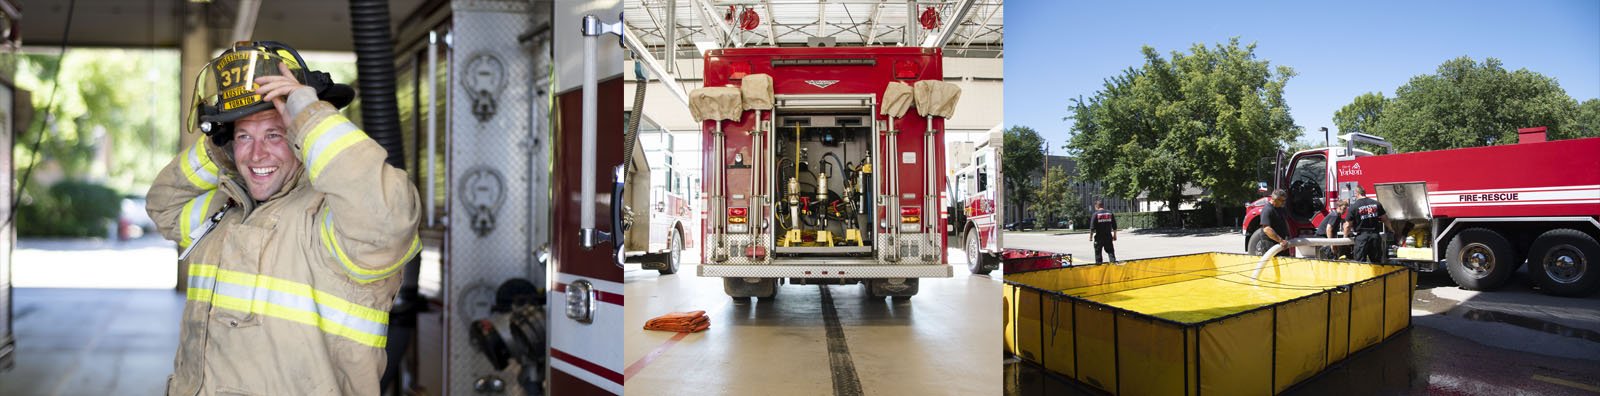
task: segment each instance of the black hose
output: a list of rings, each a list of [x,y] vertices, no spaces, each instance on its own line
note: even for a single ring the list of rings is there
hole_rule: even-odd
[[[357,58],[357,69],[362,128],[366,134],[384,148],[387,154],[385,163],[400,169],[405,169],[403,145],[400,132],[396,92],[396,74],[394,66],[394,45],[390,29],[388,2],[384,0],[351,0],[349,6],[354,47]],[[420,259],[413,257],[403,271],[405,278],[396,303],[390,311],[389,338],[386,369],[380,383],[383,390],[391,390],[398,384],[401,365],[416,322],[417,312],[425,305],[418,293],[417,278],[420,271]]]
[[[362,127],[366,133],[387,151],[386,163],[404,170],[404,151],[400,133],[395,85],[396,77],[394,55],[394,45],[390,28],[390,15],[387,0],[351,0],[349,5],[354,47],[357,58],[357,71],[361,104]]]

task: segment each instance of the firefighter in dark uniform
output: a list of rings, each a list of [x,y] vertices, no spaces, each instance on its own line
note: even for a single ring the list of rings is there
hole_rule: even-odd
[[[1292,251],[1288,249],[1288,241],[1291,236],[1287,219],[1286,206],[1286,191],[1282,189],[1276,189],[1271,192],[1268,205],[1263,209],[1260,216],[1265,236],[1285,248],[1276,255],[1281,256],[1290,256]]]
[[[1343,229],[1346,235],[1353,235],[1355,244],[1353,250],[1352,259],[1373,263],[1383,263],[1386,253],[1386,248],[1380,235],[1382,230],[1386,212],[1382,205],[1377,200],[1366,196],[1363,188],[1358,185],[1353,188],[1354,195],[1360,198],[1352,201],[1346,214]]]
[[[1343,217],[1348,212],[1347,207],[1348,209],[1349,199],[1339,199],[1335,205],[1333,210],[1326,214],[1321,222],[1318,226],[1318,233],[1328,238],[1338,238],[1343,228]],[[1344,254],[1346,249],[1342,246],[1323,246],[1318,249],[1324,259],[1336,259]]]
[[[1117,238],[1116,233],[1117,224],[1114,215],[1105,209],[1102,201],[1095,201],[1095,210],[1091,215],[1092,230],[1090,234],[1094,245],[1096,262],[1097,264],[1102,262],[1102,249],[1112,262],[1118,261],[1115,256],[1114,242]]]

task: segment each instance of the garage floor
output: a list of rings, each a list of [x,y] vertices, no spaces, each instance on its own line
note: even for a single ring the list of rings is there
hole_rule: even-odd
[[[125,290],[20,288],[14,290],[13,315],[17,348],[14,367],[0,373],[0,395],[158,395],[164,391],[179,339],[178,328],[185,297],[172,290]]]
[[[1002,366],[1000,281],[986,276],[973,276],[966,271],[961,252],[951,249],[949,256],[955,268],[953,279],[921,279],[919,295],[905,301],[866,297],[863,285],[782,285],[775,299],[736,301],[723,293],[721,278],[699,278],[694,265],[684,265],[678,275],[663,276],[632,264],[626,272],[625,344],[625,383],[627,395],[854,395],[871,394],[966,395],[1001,393]],[[641,330],[648,319],[671,311],[705,310],[712,320],[710,330],[691,334]]]

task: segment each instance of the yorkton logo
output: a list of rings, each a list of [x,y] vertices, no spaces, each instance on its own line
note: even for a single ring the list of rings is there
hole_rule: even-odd
[[[815,86],[819,88],[826,88],[840,81],[838,80],[806,80],[805,82],[811,85]]]

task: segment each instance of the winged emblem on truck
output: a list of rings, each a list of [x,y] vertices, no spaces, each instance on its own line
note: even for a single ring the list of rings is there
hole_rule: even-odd
[[[839,82],[839,80],[806,80],[805,82],[811,85],[815,86],[819,88],[826,88]]]

